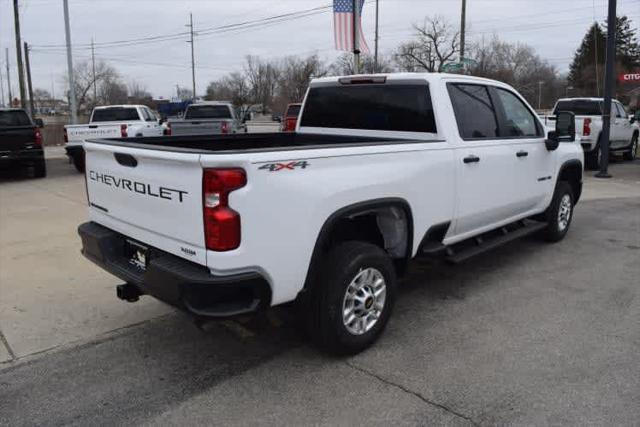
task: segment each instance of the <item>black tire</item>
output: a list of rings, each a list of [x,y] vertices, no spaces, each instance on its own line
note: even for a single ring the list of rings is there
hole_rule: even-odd
[[[46,163],[44,159],[42,159],[42,160],[34,165],[34,177],[37,178],[42,178],[46,177],[47,173],[46,167]]]
[[[81,150],[73,155],[73,162],[75,167],[78,172],[83,173],[85,172],[85,155],[84,150]]]
[[[308,332],[316,344],[324,351],[339,355],[356,354],[371,346],[378,338],[386,326],[392,311],[396,293],[396,278],[392,261],[385,251],[373,244],[357,241],[350,241],[342,243],[331,249],[323,263],[321,276],[315,286],[308,304]],[[368,272],[381,276],[384,280],[386,291],[379,314],[370,329],[360,334],[352,333],[343,320],[343,310],[347,290],[354,279],[363,277]],[[360,306],[375,310],[376,303],[367,298]],[[354,317],[357,310],[357,304],[353,309]],[[362,315],[357,322],[361,326]],[[349,293],[354,296],[359,293]],[[356,323],[351,323],[351,328]]]
[[[551,204],[544,213],[545,219],[547,223],[547,227],[543,230],[542,234],[545,239],[550,242],[557,242],[563,239],[569,230],[573,216],[574,201],[574,197],[572,189],[568,182],[564,181],[560,181],[556,187]],[[568,218],[564,213],[561,217],[560,211],[566,209],[567,199],[569,204]],[[566,218],[566,224],[564,221]]]
[[[630,147],[628,151],[624,152],[623,157],[623,159],[627,161],[631,161],[635,160],[637,154],[638,146],[638,135],[636,132],[632,137]]]
[[[600,167],[600,135],[598,141],[594,150],[585,153],[585,165],[587,169],[594,170],[598,170]]]

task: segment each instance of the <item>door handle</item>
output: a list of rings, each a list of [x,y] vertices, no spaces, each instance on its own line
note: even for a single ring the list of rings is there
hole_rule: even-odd
[[[480,161],[480,157],[474,155],[470,155],[466,157],[463,160],[464,163],[476,163]]]
[[[518,151],[516,154],[517,157],[526,157],[528,156],[528,152],[524,151]]]

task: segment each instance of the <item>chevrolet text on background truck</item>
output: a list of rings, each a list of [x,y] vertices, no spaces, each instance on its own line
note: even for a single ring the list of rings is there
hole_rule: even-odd
[[[548,241],[562,240],[569,228],[582,186],[583,150],[574,140],[574,115],[569,112],[557,112],[555,131],[547,132],[533,110],[513,88],[497,81],[461,75],[404,73],[398,74],[320,78],[312,81],[304,99],[296,132],[221,136],[213,143],[206,137],[193,136],[156,138],[98,139],[85,142],[90,221],[79,227],[84,256],[126,282],[116,288],[119,298],[133,302],[146,293],[201,317],[227,317],[293,301],[300,307],[301,321],[320,348],[341,354],[358,352],[375,342],[389,320],[396,293],[396,277],[403,274],[408,261],[417,256],[438,256],[455,263],[524,235],[539,231]]]

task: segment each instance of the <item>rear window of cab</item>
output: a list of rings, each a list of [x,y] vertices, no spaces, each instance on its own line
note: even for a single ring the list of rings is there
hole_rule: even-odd
[[[301,121],[301,126],[312,127],[369,130],[437,133],[435,118],[428,85],[422,84],[375,84],[357,85],[311,87],[307,96]]]

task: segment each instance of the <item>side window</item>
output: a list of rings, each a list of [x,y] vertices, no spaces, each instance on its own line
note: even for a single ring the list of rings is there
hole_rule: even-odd
[[[453,106],[460,134],[463,139],[490,139],[498,136],[498,128],[495,110],[486,86],[469,84],[459,84],[449,83],[447,86]]]
[[[618,113],[617,112],[617,117],[623,118],[627,118],[627,114],[623,106],[619,103],[616,102],[614,103],[617,109]]]
[[[145,120],[146,121],[150,122],[155,120],[153,113],[147,108],[143,108],[142,110],[144,114]]]
[[[541,136],[540,130],[536,123],[535,117],[529,109],[516,95],[509,91],[501,88],[496,88],[496,91],[501,104],[502,104],[506,123],[503,124],[505,128],[502,136],[511,137],[532,137]]]

